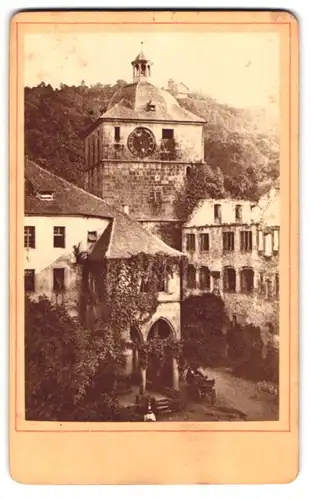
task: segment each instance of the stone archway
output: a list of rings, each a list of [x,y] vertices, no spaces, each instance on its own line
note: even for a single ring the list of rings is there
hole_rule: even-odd
[[[154,322],[150,328],[147,335],[147,341],[153,339],[151,338],[159,337],[159,338],[164,340],[165,339],[173,338],[175,337],[174,330],[172,326],[169,322],[169,321],[163,318],[160,318]]]
[[[172,387],[177,390],[179,389],[178,368],[176,359],[168,359],[160,366],[156,359],[151,358],[148,363],[147,372],[147,379],[154,387]],[[163,340],[176,339],[175,332],[169,321],[164,318],[159,318],[151,326],[147,335],[147,342],[155,338]]]

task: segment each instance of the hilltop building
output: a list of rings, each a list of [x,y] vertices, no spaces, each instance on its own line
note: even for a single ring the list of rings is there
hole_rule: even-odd
[[[190,89],[183,83],[181,82],[177,82],[172,79],[169,79],[168,83],[168,87],[167,89],[175,98],[180,99],[187,99],[190,93]]]

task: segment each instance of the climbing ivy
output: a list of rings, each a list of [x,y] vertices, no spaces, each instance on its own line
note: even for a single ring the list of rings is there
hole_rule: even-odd
[[[130,325],[139,325],[151,319],[158,306],[158,295],[162,283],[172,277],[175,272],[179,272],[185,261],[184,256],[170,256],[160,252],[150,256],[142,252],[137,255],[122,259],[105,259],[103,264],[99,269],[98,265],[88,268],[95,276],[97,287],[97,292],[102,305],[102,320],[116,332],[128,331]]]

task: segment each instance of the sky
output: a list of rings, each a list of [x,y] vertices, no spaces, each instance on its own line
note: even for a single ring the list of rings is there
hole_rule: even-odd
[[[185,83],[192,91],[201,91],[222,103],[237,107],[258,107],[273,108],[278,100],[279,88],[279,41],[277,33],[152,33],[112,33],[30,34],[25,37],[25,86],[35,86],[43,81],[56,87],[63,83],[69,85],[79,85],[83,79],[86,84],[112,84],[121,79],[132,82],[132,67],[130,63],[140,51],[142,41],[145,54],[153,61],[152,74],[152,83],[166,87],[169,78]]]

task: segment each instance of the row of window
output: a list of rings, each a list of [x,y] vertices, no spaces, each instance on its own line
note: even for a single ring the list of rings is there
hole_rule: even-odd
[[[63,226],[54,226],[53,231],[53,244],[54,248],[66,248],[66,228]],[[35,226],[24,226],[24,248],[36,248],[36,230]],[[93,243],[97,238],[97,231],[88,231],[87,236],[87,243]]]
[[[56,293],[60,293],[64,291],[65,287],[65,268],[54,268],[53,271],[53,291]],[[24,288],[26,293],[35,292],[36,287],[35,284],[35,269],[24,269]]]
[[[263,252],[268,255],[278,251],[279,247],[279,236],[278,231],[276,228],[274,231],[265,234],[261,231],[258,232],[258,251]],[[239,234],[240,238],[240,243],[239,247],[241,252],[253,251],[253,235],[252,231],[245,230],[241,230]],[[223,231],[222,236],[222,246],[223,252],[231,252],[235,251],[235,232],[231,231]],[[209,233],[199,233],[199,250],[202,252],[206,252],[210,250],[210,237]],[[196,252],[196,235],[192,233],[186,235],[186,250],[190,252]]]
[[[253,246],[252,235],[252,231],[240,231],[240,251],[251,251]],[[223,252],[235,251],[235,233],[232,231],[223,231]],[[210,250],[210,237],[209,233],[200,233],[199,238],[199,247],[200,251],[205,252]],[[195,234],[186,234],[186,250],[193,253],[196,249],[196,241]]]
[[[274,286],[271,278],[265,278],[264,273],[259,273],[259,277],[257,285],[257,292],[269,298],[273,297],[274,292],[277,297],[279,294],[279,276],[276,272],[274,276]],[[254,272],[252,268],[244,268],[240,270],[240,289],[241,293],[252,293],[255,287],[254,280]],[[223,292],[236,292],[236,286],[237,278],[235,269],[231,267],[225,267],[223,271]],[[199,268],[199,288],[202,290],[211,290],[211,277],[212,275],[208,267],[204,266]],[[197,289],[196,274],[196,269],[193,265],[189,265],[187,269],[187,287],[190,289]],[[213,274],[214,285],[219,285],[220,277],[220,273],[218,272]]]
[[[214,221],[217,225],[218,224],[222,222],[222,216],[221,205],[219,204],[215,204],[214,207]],[[243,206],[239,204],[238,203],[235,207],[235,221],[239,223],[241,223],[243,219]],[[252,209],[257,205],[253,204],[255,205],[251,205],[251,209]]]
[[[53,291],[56,293],[60,293],[64,291],[65,287],[65,268],[53,268]],[[35,269],[24,269],[24,287],[26,293],[35,292]],[[168,279],[164,277],[158,282],[158,292],[168,292]],[[151,289],[151,285],[149,281],[141,283],[141,293],[148,293]],[[90,280],[90,286],[92,291],[97,292],[96,281],[91,275]]]

